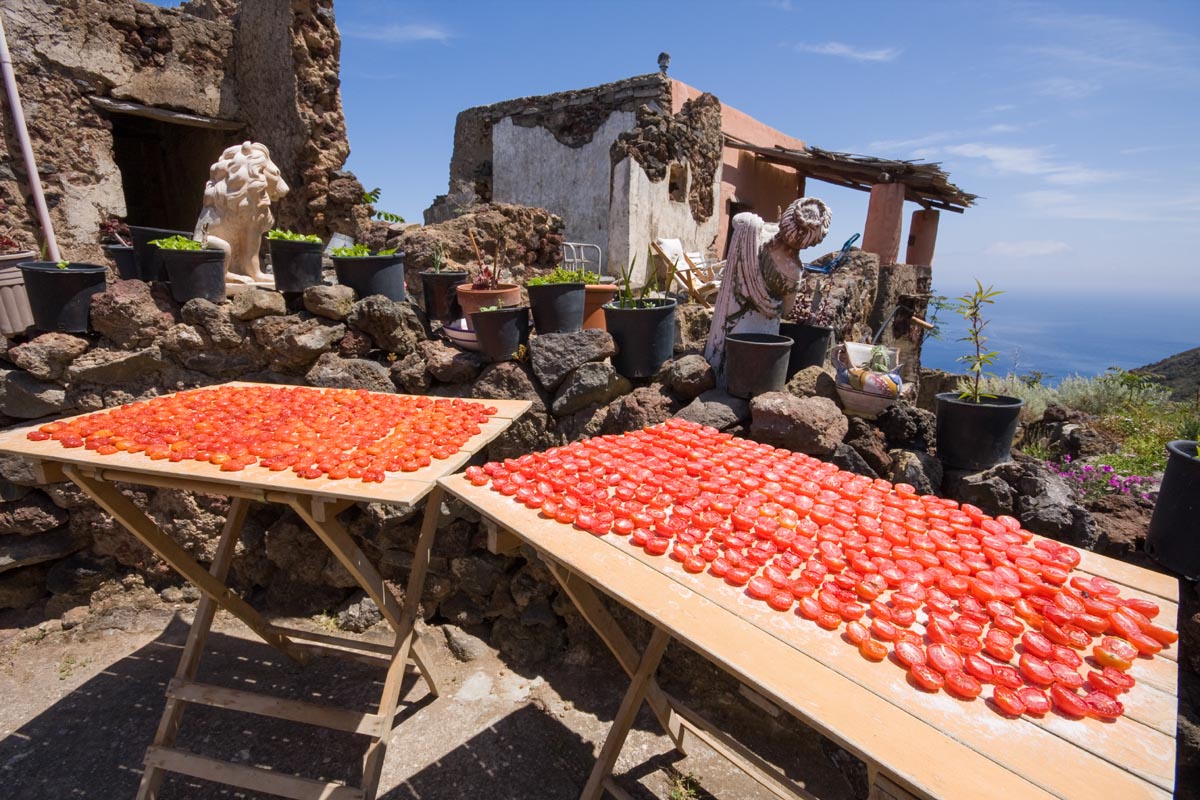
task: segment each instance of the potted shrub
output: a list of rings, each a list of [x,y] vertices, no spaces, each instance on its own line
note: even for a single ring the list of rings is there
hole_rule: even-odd
[[[1193,580],[1200,576],[1200,456],[1197,441],[1180,439],[1167,443],[1168,458],[1150,524],[1146,544],[1146,551],[1164,566]]]
[[[432,268],[419,273],[427,322],[431,330],[433,321],[437,320],[444,326],[457,322],[463,315],[458,300],[456,287],[467,280],[468,274],[464,269],[447,264],[443,246],[439,243],[434,246],[432,254]]]
[[[501,305],[481,309],[471,314],[479,352],[492,361],[504,361],[514,358],[521,346],[527,344],[530,330],[529,306],[508,307]]]
[[[203,298],[218,303],[226,301],[225,250],[205,247],[202,243],[185,236],[177,235],[149,242],[157,252],[157,259],[164,265],[170,285],[171,296],[180,304],[192,299]]]
[[[642,289],[639,296],[635,297],[631,285],[633,271],[637,257],[627,269],[622,271],[617,298],[604,306],[606,328],[615,341],[617,353],[612,358],[613,366],[619,374],[629,378],[640,378],[653,376],[665,361],[672,357],[674,345],[676,301],[672,298],[655,298],[649,296],[654,284],[653,280]]]
[[[147,282],[155,280],[164,281],[168,279],[161,256],[162,250],[153,246],[152,241],[176,237],[191,238],[193,231],[165,229],[130,225],[128,229],[134,252],[134,258],[138,278]]]
[[[123,280],[140,278],[134,250],[131,241],[129,227],[117,217],[110,216],[100,224],[100,239],[102,248],[114,266],[117,277]]]
[[[25,247],[18,237],[11,231],[0,233],[0,333],[6,336],[12,336],[20,333],[33,325],[33,318],[27,297],[23,274],[16,264],[34,259],[34,252]]]
[[[280,229],[272,229],[267,234],[268,246],[271,258],[272,271],[276,290],[283,292],[302,292],[308,288],[322,283],[322,255],[325,246],[319,236],[302,234]]]
[[[495,266],[484,261],[472,231],[468,230],[478,263],[478,271],[474,280],[469,285],[464,282],[456,285],[456,292],[468,329],[473,329],[473,314],[483,308],[496,306],[515,307],[521,303],[520,287],[515,284],[503,283],[499,282],[500,257],[504,249],[503,242],[497,242]]]
[[[35,327],[42,331],[85,332],[90,331],[90,311],[92,297],[104,290],[107,270],[105,266],[61,260],[57,262],[35,261],[23,262],[18,265],[24,277],[25,287]]]
[[[983,307],[994,303],[1000,292],[989,287],[985,290],[977,279],[975,291],[957,299],[953,304],[954,311],[969,322],[968,334],[961,339],[970,343],[972,351],[958,359],[968,365],[969,375],[960,381],[958,391],[936,394],[936,432],[938,457],[946,467],[976,471],[983,470],[1011,459],[1011,446],[1024,400],[1014,397],[990,395],[983,391],[984,368],[993,363],[998,353],[985,350],[986,337],[982,334],[988,323],[982,316]]]
[[[582,271],[569,270],[560,266],[547,275],[533,277],[526,282],[535,327],[539,334],[576,332],[581,330],[584,318],[587,282]]]
[[[406,297],[403,259],[405,255],[394,248],[379,250],[372,254],[366,245],[356,244],[349,247],[334,248],[332,258],[339,284],[351,287],[359,298],[380,294],[393,301],[403,301]]]

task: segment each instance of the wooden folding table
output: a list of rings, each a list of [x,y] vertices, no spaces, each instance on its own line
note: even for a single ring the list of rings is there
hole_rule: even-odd
[[[1082,798],[1169,798],[1174,787],[1178,645],[1150,659],[1139,659],[1132,671],[1138,685],[1122,698],[1127,714],[1114,722],[1066,719],[1052,712],[1041,719],[1001,717],[981,698],[965,703],[942,692],[932,696],[907,685],[905,671],[891,664],[867,662],[835,632],[829,632],[790,613],[779,613],[707,574],[689,574],[667,557],[653,557],[616,536],[596,537],[549,520],[486,487],[475,487],[461,475],[441,479],[441,486],[480,512],[493,529],[488,540],[501,552],[522,543],[534,548],[632,680],[581,797],[591,800],[607,791],[619,798],[628,797],[610,775],[638,708],[644,699],[681,752],[685,733],[703,741],[782,798],[808,796],[766,762],[665,692],[654,681],[655,668],[671,638],[680,641],[780,707],[861,758],[869,768],[872,798]],[[1160,623],[1174,628],[1178,612],[1177,580],[1084,551],[1079,572],[1102,576],[1119,585],[1124,596],[1146,597],[1161,606]],[[603,606],[593,588],[599,589],[653,623],[653,634],[641,654]]]
[[[223,472],[215,465],[193,461],[173,462],[122,452],[102,456],[83,448],[66,449],[54,441],[28,441],[29,427],[0,432],[0,452],[23,457],[34,464],[44,484],[69,479],[203,593],[174,678],[168,686],[166,707],[152,745],[148,748],[138,798],[155,798],[167,771],[290,798],[374,799],[405,669],[411,657],[433,694],[438,692],[429,657],[414,629],[443,493],[436,480],[460,469],[531,406],[527,400],[481,400],[499,411],[452,457],[415,472],[389,473],[381,484],[356,480],[304,479],[289,471],[273,472],[255,465],[239,472]],[[373,645],[346,637],[308,632],[273,625],[225,584],[250,501],[278,503],[291,507],[327,546],[378,607],[395,634],[393,645]],[[195,680],[208,633],[218,607],[232,613],[267,642],[301,665],[315,656],[334,655],[380,665],[388,669],[377,711],[366,713],[203,684]],[[217,760],[174,747],[184,710],[189,702],[321,726],[368,737],[361,789]],[[395,600],[377,571],[336,517],[356,501],[414,505],[424,498],[426,505],[403,606]],[[207,571],[113,485],[118,482],[228,496],[233,500],[211,565]],[[257,384],[239,382],[228,385],[253,386]]]

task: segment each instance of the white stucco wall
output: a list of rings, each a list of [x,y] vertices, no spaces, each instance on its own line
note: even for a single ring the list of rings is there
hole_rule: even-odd
[[[714,177],[714,212],[705,223],[697,223],[692,216],[688,201],[672,201],[669,196],[669,180],[652,182],[638,163],[629,157],[614,166],[612,177],[612,201],[608,217],[610,235],[608,256],[613,264],[609,274],[616,274],[637,255],[633,278],[639,286],[646,282],[649,244],[654,238],[679,238],[686,252],[698,251],[704,253],[719,231],[720,216],[715,209],[720,207],[721,172],[719,167]],[[689,168],[688,189],[694,176]]]
[[[565,240],[598,244],[604,253],[605,269],[608,274],[615,274],[609,267],[609,227],[610,147],[620,133],[635,126],[635,113],[618,111],[612,113],[595,133],[590,143],[578,148],[571,148],[558,142],[550,132],[541,127],[520,127],[506,117],[492,127],[493,163],[493,200],[543,207],[563,217]]]

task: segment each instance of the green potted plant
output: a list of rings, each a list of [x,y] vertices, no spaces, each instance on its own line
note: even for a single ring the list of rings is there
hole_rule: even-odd
[[[308,288],[322,283],[322,255],[325,245],[319,236],[307,235],[280,229],[272,229],[267,234],[268,247],[270,252],[272,269],[276,289],[282,292],[302,292]]]
[[[503,240],[497,243],[495,265],[485,262],[472,231],[468,230],[469,237],[474,248],[478,265],[478,270],[474,279],[470,284],[463,282],[456,286],[458,301],[462,309],[468,328],[473,330],[473,314],[483,308],[497,306],[513,307],[519,305],[521,301],[520,287],[515,284],[501,283],[498,279],[501,259],[505,249]]]
[[[335,248],[331,254],[339,284],[351,287],[359,298],[380,294],[393,301],[402,301],[406,299],[404,264],[404,253],[394,248],[382,249],[372,253],[366,245],[356,244],[351,246]]]
[[[34,323],[26,292],[23,273],[16,265],[34,258],[36,253],[26,247],[15,233],[10,230],[0,233],[0,333],[6,336],[11,336],[21,333]]]
[[[983,318],[983,307],[993,304],[1000,292],[991,287],[986,288],[976,279],[976,290],[952,301],[952,309],[969,322],[967,335],[959,340],[969,342],[971,351],[958,359],[967,364],[969,375],[960,381],[958,391],[936,394],[936,432],[938,457],[946,467],[976,471],[986,469],[1011,459],[1011,444],[1017,428],[1020,411],[1025,402],[1019,398],[986,394],[983,387],[986,367],[994,363],[998,353],[986,350],[985,329],[989,322]]]
[[[176,237],[191,238],[194,232],[186,230],[176,230],[141,226],[129,225],[128,229],[133,248],[138,278],[147,282],[156,280],[161,281],[168,280],[165,265],[161,257],[163,251],[152,244],[153,241]]]
[[[672,356],[674,347],[676,300],[668,297],[651,297],[657,280],[652,277],[636,296],[632,286],[632,279],[636,261],[636,255],[629,267],[621,272],[616,299],[604,306],[606,328],[613,337],[617,351],[611,362],[619,374],[629,378],[640,378],[653,376],[665,361]],[[666,278],[669,287],[671,278],[670,273]]]
[[[166,271],[172,297],[181,304],[196,298],[203,298],[215,303],[226,301],[225,250],[206,247],[200,242],[184,235],[175,235],[166,238],[151,240],[150,244],[157,254],[156,260],[162,263]]]
[[[422,293],[427,321],[431,328],[433,320],[437,320],[444,326],[457,322],[462,316],[462,310],[459,304],[456,287],[466,281],[468,277],[466,270],[447,262],[443,245],[439,242],[434,245],[431,255],[431,268],[418,273],[421,280]]]
[[[586,288],[587,280],[582,270],[570,270],[560,266],[548,274],[530,278],[526,283],[535,326],[538,334],[576,332],[581,330],[585,314]]]
[[[512,306],[499,305],[482,308],[471,315],[473,327],[476,335],[479,351],[491,361],[504,361],[514,358],[520,347],[528,342],[530,330],[529,307],[524,305]]]
[[[1151,519],[1146,544],[1146,551],[1162,565],[1193,580],[1200,577],[1200,452],[1196,438],[1200,438],[1200,415],[1192,420],[1181,433],[1186,437],[1166,443],[1168,458]]]
[[[113,264],[117,275],[122,280],[139,278],[140,276],[128,226],[117,217],[111,216],[101,222],[99,230],[101,245],[107,256]]]
[[[85,332],[90,331],[90,311],[92,297],[104,290],[107,270],[105,266],[61,260],[57,262],[37,261],[22,262],[18,265],[24,277],[25,287],[35,327],[42,331]]]

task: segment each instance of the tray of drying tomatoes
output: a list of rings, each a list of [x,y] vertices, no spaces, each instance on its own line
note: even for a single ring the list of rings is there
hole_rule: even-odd
[[[276,472],[290,470],[301,478],[382,482],[387,474],[413,472],[455,455],[498,410],[482,402],[387,394],[359,390],[257,385],[226,385],[186,391],[39,426],[26,435],[30,441],[55,441],[64,448],[84,448],[102,456],[120,453],[139,454],[154,461],[210,463],[226,472],[238,472],[253,466]]]
[[[468,469],[465,477],[576,531],[624,539],[628,545],[677,562],[686,572],[705,575],[774,609],[842,634],[842,640],[871,662],[889,662],[906,669],[915,688],[971,700],[988,691],[988,706],[1001,715],[1041,717],[1054,709],[1068,717],[1113,720],[1125,713],[1120,697],[1135,685],[1130,670],[1139,658],[1151,657],[1177,642],[1178,633],[1153,621],[1160,611],[1156,603],[1123,594],[1115,583],[1074,570],[1082,559],[1077,549],[1028,533],[1013,516],[989,516],[974,506],[915,492],[913,487],[853,474],[811,457],[738,438],[676,418],[640,431],[590,440]]]

